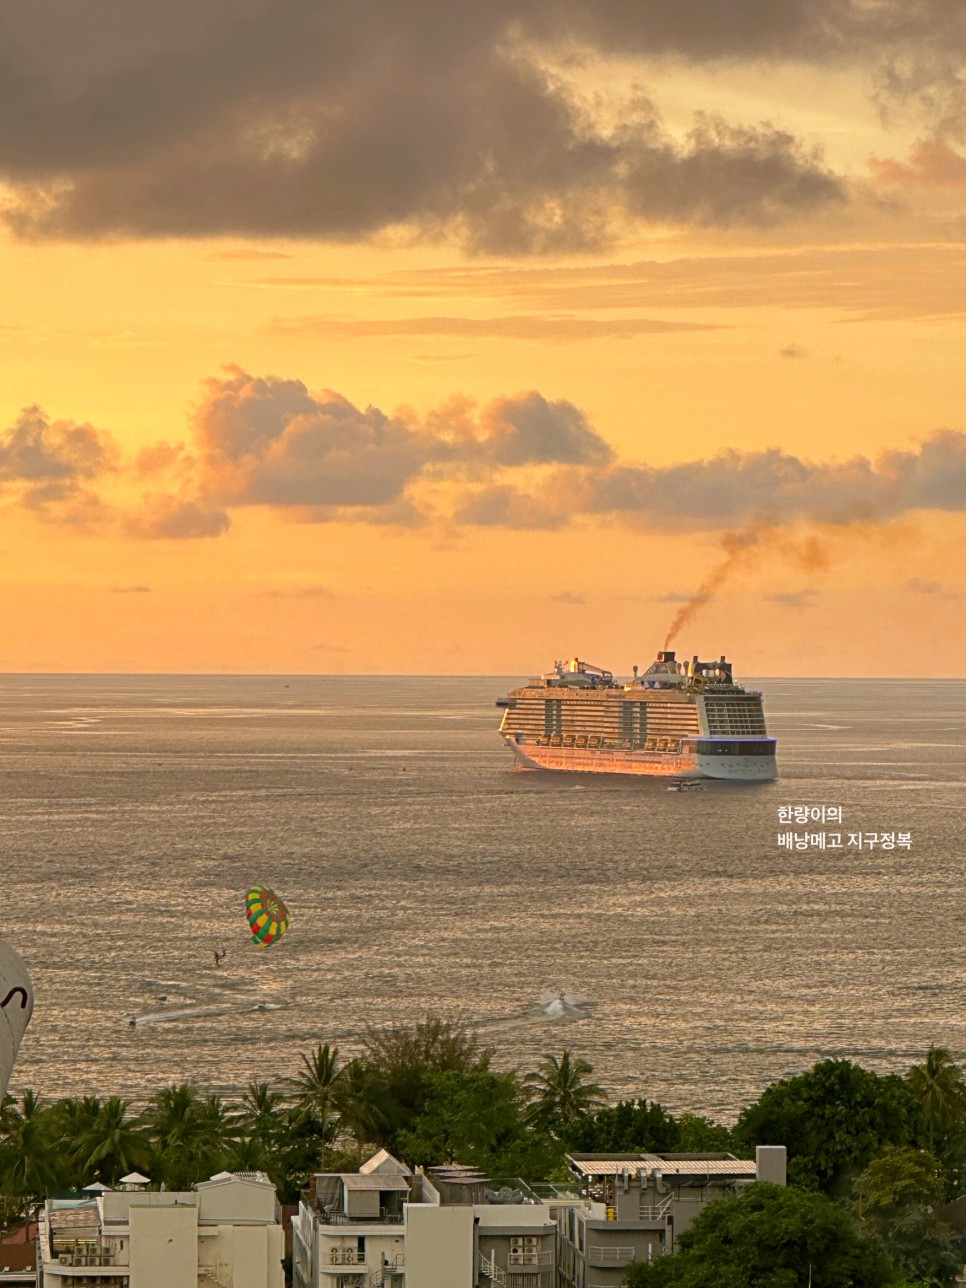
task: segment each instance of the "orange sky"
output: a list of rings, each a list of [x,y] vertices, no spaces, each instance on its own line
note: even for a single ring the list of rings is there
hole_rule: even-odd
[[[417,0],[401,34],[398,7],[369,0],[338,16],[265,0],[176,2],[164,23],[146,5],[94,0],[82,28],[68,0],[51,0],[62,21],[40,24],[27,12],[0,17],[0,95],[16,95],[19,125],[0,128],[0,574],[5,607],[0,669],[19,671],[441,672],[531,674],[574,652],[624,674],[661,647],[669,620],[724,559],[729,540],[759,536],[678,641],[682,651],[733,657],[738,675],[962,675],[966,364],[962,360],[966,254],[966,104],[952,54],[966,46],[966,21],[937,0],[917,8],[775,1],[762,28],[761,6],[736,0],[725,26],[719,5],[547,0],[461,10]]]

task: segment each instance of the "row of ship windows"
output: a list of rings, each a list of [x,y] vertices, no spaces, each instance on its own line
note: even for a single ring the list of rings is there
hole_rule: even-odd
[[[666,737],[662,738],[653,737],[642,740],[632,739],[617,741],[597,735],[580,735],[556,733],[535,738],[537,745],[544,746],[570,748],[640,750],[680,753],[683,739]]]

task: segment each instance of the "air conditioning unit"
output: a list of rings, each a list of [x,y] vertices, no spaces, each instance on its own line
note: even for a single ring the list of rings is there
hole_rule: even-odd
[[[70,1266],[72,1263],[72,1255],[69,1253],[59,1253],[59,1264],[62,1266]]]

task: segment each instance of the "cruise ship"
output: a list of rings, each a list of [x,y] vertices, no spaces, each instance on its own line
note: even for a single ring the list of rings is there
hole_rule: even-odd
[[[762,781],[777,778],[776,741],[767,736],[761,692],[747,690],[733,680],[732,666],[723,656],[716,662],[678,661],[674,651],[664,650],[642,675],[635,666],[631,683],[616,681],[612,673],[576,658],[555,664],[555,668],[496,701],[504,710],[500,733],[521,767],[570,772]]]

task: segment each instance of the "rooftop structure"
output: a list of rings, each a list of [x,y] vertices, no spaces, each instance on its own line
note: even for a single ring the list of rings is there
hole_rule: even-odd
[[[631,1260],[650,1261],[675,1251],[679,1237],[708,1203],[735,1193],[759,1179],[785,1184],[785,1148],[760,1146],[755,1160],[739,1159],[729,1153],[684,1153],[568,1154],[567,1163],[588,1203],[584,1208],[573,1206],[560,1224],[561,1232],[558,1248],[558,1283],[566,1288],[618,1288]]]
[[[237,1174],[225,1172],[184,1192],[147,1190],[145,1179],[127,1180],[119,1190],[106,1189],[95,1198],[48,1200],[40,1216],[38,1250],[44,1288],[74,1288],[91,1283],[141,1288],[283,1288],[284,1239],[274,1185],[261,1173]]]
[[[354,1173],[316,1174],[293,1222],[293,1271],[295,1288],[401,1288],[493,1288],[554,1288],[556,1227],[549,1202],[517,1178],[494,1180],[477,1169],[454,1163],[414,1173],[382,1150]],[[583,1202],[579,1195],[569,1194],[569,1202]]]

